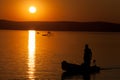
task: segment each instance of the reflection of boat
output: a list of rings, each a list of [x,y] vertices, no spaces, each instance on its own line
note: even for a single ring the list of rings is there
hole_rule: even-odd
[[[85,74],[98,73],[100,72],[100,67],[96,66],[92,66],[88,68],[89,67],[87,67],[82,64],[83,65],[72,64],[65,61],[63,61],[62,64],[62,68],[65,72],[75,74]]]
[[[62,80],[73,80],[75,78],[75,80],[80,80],[80,77],[82,80],[92,80],[90,79],[91,78],[91,75],[90,74],[77,74],[77,73],[76,74],[75,73],[63,72],[61,77]],[[92,74],[93,76],[95,76],[95,74]],[[96,78],[94,77],[94,78]],[[95,79],[94,80],[95,80]]]
[[[62,68],[65,72],[62,73],[61,79],[64,80],[73,80],[75,77],[75,80],[78,76],[78,79],[77,80],[81,78],[83,79],[81,80],[91,80],[91,74],[93,76],[94,80],[95,80],[95,75],[101,71],[99,70],[107,70],[120,69],[120,67],[116,67],[106,68],[102,68],[95,65],[90,67],[91,68],[84,68],[86,67],[82,64],[83,65],[72,64],[65,61],[63,61],[62,64]]]
[[[47,33],[41,35],[44,36],[50,36],[51,32],[48,31]]]

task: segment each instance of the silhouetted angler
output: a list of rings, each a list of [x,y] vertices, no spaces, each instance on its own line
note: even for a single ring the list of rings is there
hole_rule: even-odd
[[[93,60],[93,66],[96,66],[96,60]]]
[[[89,49],[88,44],[85,45],[84,54],[84,66],[86,67],[90,67],[92,57],[92,53],[90,47]]]

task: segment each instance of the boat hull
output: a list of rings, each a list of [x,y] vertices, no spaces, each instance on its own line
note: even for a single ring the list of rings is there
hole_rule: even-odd
[[[89,74],[94,73],[99,73],[100,71],[100,67],[96,66],[84,67],[86,66],[80,65],[72,64],[65,61],[63,61],[62,64],[62,70],[64,70],[66,72],[76,74],[76,73],[81,74],[87,74],[85,73]]]

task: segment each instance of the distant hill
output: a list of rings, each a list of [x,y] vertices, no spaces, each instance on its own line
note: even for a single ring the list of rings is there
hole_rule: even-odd
[[[48,22],[32,21],[28,21],[20,22],[14,21],[0,20],[0,29],[9,30],[40,30],[55,31],[85,31],[94,32],[92,31],[97,32],[120,32],[120,24],[111,23],[105,22],[71,22],[67,21],[53,22]]]

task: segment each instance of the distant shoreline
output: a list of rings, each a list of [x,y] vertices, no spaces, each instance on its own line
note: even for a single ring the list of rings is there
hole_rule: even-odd
[[[0,30],[33,30],[48,31],[80,31],[95,32],[120,32],[120,24],[111,23],[105,22],[71,22],[67,21],[53,22],[44,22],[36,21],[32,21],[18,22],[14,21],[0,20]]]

